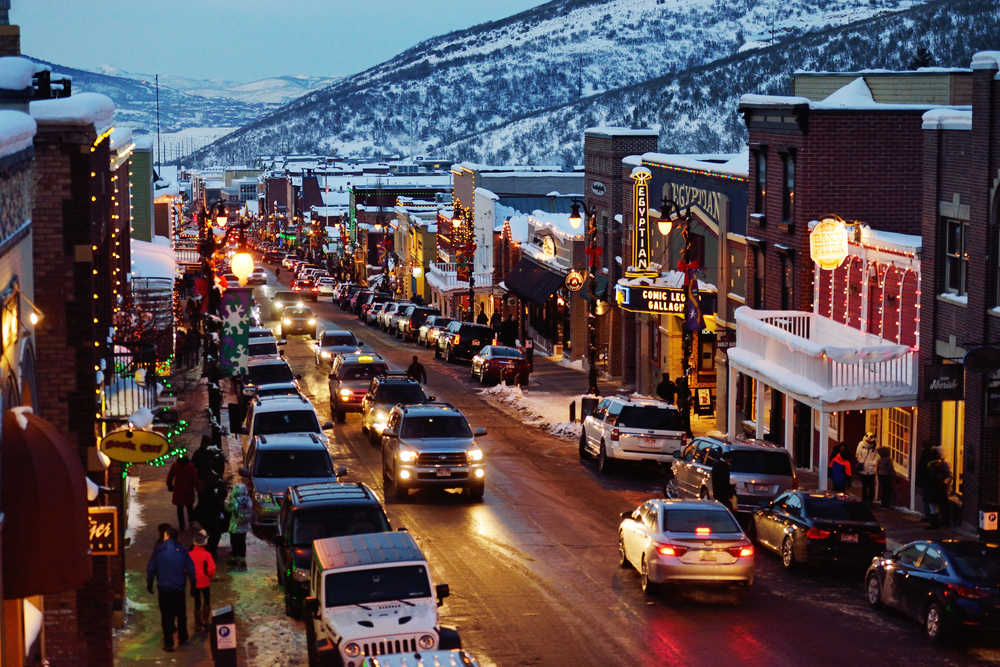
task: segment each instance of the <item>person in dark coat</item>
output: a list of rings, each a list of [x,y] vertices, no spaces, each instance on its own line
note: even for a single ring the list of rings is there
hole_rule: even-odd
[[[427,384],[427,375],[425,369],[418,359],[418,357],[414,355],[412,358],[412,364],[408,367],[407,372],[408,377],[415,380],[419,383],[423,384]]]
[[[943,448],[939,446],[934,446],[931,451],[930,457],[927,463],[927,470],[925,484],[925,494],[930,505],[931,519],[928,529],[935,529],[949,524],[948,510],[947,506],[950,486],[952,481],[952,473],[950,467],[945,459]]]
[[[485,313],[485,305],[480,303],[480,310],[479,314],[476,319],[476,323],[482,325],[488,325],[489,319]]]
[[[155,580],[157,584],[158,604],[161,615],[164,650],[170,652],[174,650],[174,631],[180,645],[186,644],[189,638],[186,622],[186,611],[185,588],[189,580],[193,589],[196,585],[194,564],[187,550],[177,540],[179,531],[171,529],[168,538],[154,549],[147,566],[147,591],[152,594]]]
[[[199,447],[191,457],[191,461],[197,472],[197,476],[202,480],[206,480],[212,473],[221,479],[224,475],[226,461],[220,449],[213,446],[211,437],[207,435],[203,435]]]
[[[182,455],[171,467],[166,482],[168,491],[172,492],[172,502],[177,508],[179,531],[185,531],[184,509],[186,508],[188,521],[193,521],[193,508],[197,492],[201,487],[201,482],[197,475],[197,471],[195,467],[186,456]]]
[[[229,529],[224,514],[225,502],[228,492],[225,484],[220,477],[210,470],[208,476],[203,480],[202,487],[198,494],[198,504],[195,509],[194,515],[195,519],[208,536],[206,548],[209,553],[216,557],[221,535]]]
[[[720,502],[730,509],[735,510],[733,501],[736,496],[735,488],[731,482],[731,466],[732,452],[726,449],[719,457],[714,464],[711,471],[711,480],[713,497],[716,501]]]
[[[679,411],[683,428],[689,438],[693,437],[690,423],[691,403],[692,396],[688,384],[688,380],[686,376],[680,376],[676,382],[677,401],[676,404]]]
[[[490,318],[489,322],[489,326],[494,330],[494,334],[497,339],[501,341],[502,335],[502,331],[503,321],[499,310],[494,310],[493,314]]]
[[[517,323],[512,316],[508,316],[502,325],[502,341],[505,346],[510,347],[515,347],[517,343],[518,333],[518,327]]]
[[[677,391],[677,387],[675,383],[670,380],[669,374],[663,372],[661,381],[656,387],[656,393],[658,397],[670,404],[674,404]]]
[[[831,480],[833,490],[837,492],[845,492],[850,484],[852,473],[851,464],[849,460],[847,447],[846,443],[842,442],[835,448],[835,454],[829,464],[829,469]]]
[[[933,456],[933,442],[927,441],[922,444],[921,451],[917,464],[914,482],[916,486],[921,492],[923,507],[924,517],[923,522],[931,522],[930,502],[928,498],[927,481],[927,473],[928,463]]]

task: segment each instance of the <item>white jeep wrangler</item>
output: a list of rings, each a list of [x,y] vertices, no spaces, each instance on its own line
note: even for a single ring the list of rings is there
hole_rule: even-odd
[[[310,583],[310,595],[305,602],[309,667],[359,667],[366,657],[462,648],[458,632],[452,628],[440,627],[437,608],[450,593],[447,584],[432,585],[427,561],[412,536],[403,531],[328,538],[314,541]]]

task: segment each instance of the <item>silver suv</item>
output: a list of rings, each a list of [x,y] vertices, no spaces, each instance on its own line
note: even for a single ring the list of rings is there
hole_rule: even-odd
[[[688,446],[674,454],[676,460],[673,464],[664,486],[664,495],[668,498],[713,498],[711,476],[712,469],[724,451],[732,451],[730,482],[735,485],[739,511],[752,511],[772,501],[783,492],[797,489],[798,484],[791,457],[788,451],[774,444],[759,440],[739,440],[731,442],[722,439],[709,437],[697,437]]]
[[[603,399],[593,414],[584,418],[579,447],[580,458],[597,457],[599,471],[606,474],[610,472],[617,461],[645,461],[669,465],[673,460],[672,453],[686,445],[686,437],[677,408],[661,400],[632,396],[619,395]]]
[[[387,496],[389,487],[393,487],[397,499],[405,499],[413,488],[428,487],[468,489],[471,498],[475,501],[482,499],[485,487],[485,466],[483,453],[474,438],[486,435],[486,429],[478,426],[473,433],[464,415],[456,408],[446,403],[429,403],[416,405],[397,405],[390,412],[387,424],[382,433],[382,455],[383,491]]]

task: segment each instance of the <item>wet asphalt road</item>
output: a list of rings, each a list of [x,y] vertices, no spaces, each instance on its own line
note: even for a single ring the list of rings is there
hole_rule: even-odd
[[[748,604],[740,607],[728,593],[697,591],[679,596],[643,595],[635,570],[617,568],[617,528],[620,515],[656,493],[660,478],[654,471],[629,470],[604,478],[591,463],[579,461],[576,443],[547,435],[520,422],[478,396],[467,365],[448,365],[420,347],[402,342],[365,325],[325,299],[312,305],[321,329],[333,325],[349,329],[395,368],[405,369],[414,353],[419,354],[429,376],[428,393],[461,409],[473,427],[486,426],[489,435],[478,440],[487,457],[487,491],[482,503],[471,503],[459,492],[412,492],[408,500],[384,499],[393,527],[406,526],[428,556],[435,583],[449,583],[452,595],[441,609],[444,623],[457,626],[465,646],[485,665],[885,665],[959,665],[1000,663],[1000,642],[993,637],[938,647],[925,641],[917,624],[899,615],[869,610],[862,591],[863,571],[837,572],[818,570],[784,572],[777,556],[756,550],[757,573]],[[358,414],[349,414],[345,424],[336,424],[331,439],[336,464],[349,467],[349,480],[365,482],[381,496],[380,451],[361,434]],[[330,418],[327,367],[315,365],[311,338],[292,336],[283,350],[322,419]],[[270,286],[256,289],[265,319],[269,313]]]

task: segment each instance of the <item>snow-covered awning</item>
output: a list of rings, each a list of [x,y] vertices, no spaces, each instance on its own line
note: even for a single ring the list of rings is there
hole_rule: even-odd
[[[174,251],[168,246],[134,239],[130,241],[132,268],[132,276],[138,278],[164,278],[173,280],[176,274],[176,263]]]
[[[99,136],[111,128],[115,109],[113,101],[107,96],[96,93],[80,93],[67,98],[32,101],[29,108],[31,115],[36,121],[54,125],[64,125],[71,126],[92,125]]]
[[[27,114],[12,110],[0,110],[0,157],[11,155],[32,146],[37,127],[34,119]]]

